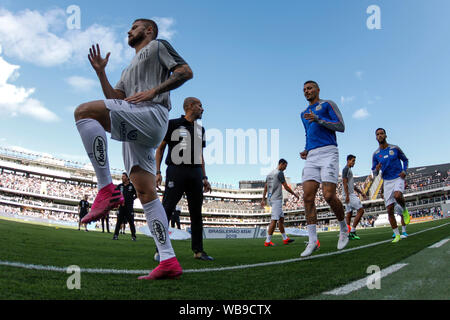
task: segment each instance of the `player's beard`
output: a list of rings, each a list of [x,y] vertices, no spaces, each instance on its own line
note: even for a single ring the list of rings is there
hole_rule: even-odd
[[[312,94],[308,99],[307,97],[307,101],[311,102],[315,100],[317,96],[317,94]]]
[[[142,42],[145,38],[145,34],[144,32],[140,32],[140,33],[128,40],[128,43],[130,47],[134,48]]]

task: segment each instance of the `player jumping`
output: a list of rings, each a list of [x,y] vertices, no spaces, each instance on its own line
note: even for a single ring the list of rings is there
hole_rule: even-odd
[[[170,91],[179,87],[194,76],[191,69],[167,41],[157,40],[158,28],[154,21],[146,19],[136,19],[128,32],[128,44],[135,49],[136,54],[129,65],[122,73],[120,80],[113,89],[105,73],[110,53],[103,58],[98,44],[90,49],[88,58],[100,81],[106,100],[91,101],[78,106],[74,114],[78,131],[96,173],[99,191],[89,214],[83,219],[83,223],[99,219],[112,209],[123,203],[123,197],[113,184],[109,167],[106,131],[111,133],[111,138],[122,142],[122,152],[126,171],[136,190],[145,213],[148,225],[160,253],[160,264],[150,274],[138,279],[178,278],[183,272],[177,260],[169,238],[167,217],[156,192],[155,167],[155,149],[161,142],[167,129],[169,112],[171,108]]]

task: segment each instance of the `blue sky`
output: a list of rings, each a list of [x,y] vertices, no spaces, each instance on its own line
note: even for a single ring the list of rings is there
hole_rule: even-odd
[[[443,0],[420,1],[416,0],[381,1],[377,0],[267,1],[129,1],[121,3],[106,1],[2,1],[0,8],[0,114],[0,145],[50,154],[60,158],[84,162],[88,161],[73,120],[73,108],[86,101],[104,99],[97,79],[87,60],[89,44],[98,41],[104,52],[112,51],[107,73],[113,86],[133,56],[133,52],[125,43],[126,33],[134,19],[142,17],[159,19],[162,38],[167,39],[194,70],[194,79],[172,93],[171,119],[182,115],[182,100],[189,95],[201,98],[205,109],[203,124],[207,130],[215,129],[225,137],[227,129],[262,130],[279,129],[279,156],[288,160],[287,176],[294,182],[300,182],[304,161],[298,157],[305,144],[305,134],[299,115],[308,105],[302,93],[303,81],[315,79],[321,87],[321,98],[335,101],[342,112],[346,126],[345,134],[338,133],[341,170],[345,164],[345,156],[350,153],[357,155],[354,175],[369,175],[372,153],[377,147],[374,130],[380,126],[386,129],[389,142],[400,146],[410,160],[410,167],[450,162],[448,123],[450,118],[450,84],[449,43],[450,25],[447,15],[450,8],[450,2]],[[261,168],[268,165],[260,163],[248,164],[226,164],[224,139],[224,164],[207,164],[207,173],[211,181],[237,185],[239,180],[262,179]],[[67,7],[77,5],[81,12],[80,29],[67,30]],[[109,140],[111,167],[123,169],[120,142]],[[371,15],[365,12],[370,5],[379,5],[381,29],[370,30],[365,23]]]

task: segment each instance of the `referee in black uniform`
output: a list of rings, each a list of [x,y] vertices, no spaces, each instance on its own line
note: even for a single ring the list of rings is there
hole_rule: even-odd
[[[136,231],[134,221],[134,213],[133,209],[134,201],[137,197],[136,191],[127,174],[125,171],[122,175],[122,183],[118,185],[118,188],[121,192],[124,197],[124,204],[119,207],[115,230],[114,233],[113,240],[118,240],[119,231],[122,224],[128,222],[130,226],[132,240],[136,242]]]
[[[86,195],[85,194],[84,199],[80,200],[79,205],[78,203],[79,217],[79,226],[78,230],[80,230],[81,222],[81,221],[86,214],[87,216],[89,209],[89,202],[87,201],[88,197],[88,195]],[[84,224],[85,228],[85,231],[89,231],[87,229],[87,224]]]
[[[156,151],[155,155],[157,172],[156,179],[157,185],[161,185],[162,179],[160,168],[166,145],[168,145],[168,155],[166,158],[166,163],[167,167],[165,189],[163,200],[163,205],[169,221],[173,212],[184,193],[186,194],[191,222],[191,246],[194,253],[194,258],[204,260],[214,260],[203,249],[203,231],[202,214],[203,192],[211,192],[211,187],[206,176],[203,155],[203,149],[205,146],[205,129],[195,121],[202,118],[203,109],[201,101],[196,98],[190,97],[185,99],[183,106],[185,115],[177,119],[173,119],[169,120],[168,129],[165,137]]]

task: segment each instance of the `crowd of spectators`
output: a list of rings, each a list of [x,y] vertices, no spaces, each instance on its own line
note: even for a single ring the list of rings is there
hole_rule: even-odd
[[[303,189],[302,184],[298,184],[293,190],[299,197],[298,201],[293,195],[289,194],[289,195],[284,207],[285,210],[298,210],[304,208],[303,195]],[[323,195],[322,189],[323,188],[319,187],[316,197],[315,202],[316,207],[328,206]],[[337,190],[337,194],[339,198],[343,199],[343,187],[342,180],[339,180],[336,188]],[[362,182],[355,182],[355,185],[359,190],[364,191],[366,181]]]
[[[72,181],[61,181],[45,179],[41,177],[32,176],[28,176],[19,173],[15,174],[10,172],[3,171],[0,175],[0,187],[26,192],[51,196],[68,199],[80,199],[87,193],[89,201],[93,201],[97,192],[96,186]],[[216,200],[205,197],[203,207],[204,211],[226,210],[241,211],[251,211],[260,212],[264,210],[260,206],[259,201],[250,201]],[[412,191],[417,190],[425,186],[444,182],[450,184],[449,174],[450,170],[443,174],[436,170],[433,174],[413,173],[408,173],[407,180],[407,188]],[[299,200],[289,193],[284,205],[284,210],[300,210],[304,208],[303,197],[303,189],[301,183],[294,188],[294,192],[299,195]],[[316,207],[328,206],[322,194],[322,189],[319,188],[316,198]],[[342,198],[343,190],[342,181],[340,180],[337,186],[337,194]],[[360,190],[364,190],[367,183],[367,179],[363,182],[355,182],[355,184]],[[181,199],[180,205],[187,210],[187,203],[185,199]]]
[[[44,195],[67,199],[79,200],[87,193],[90,203],[94,200],[97,190],[95,185],[78,182],[47,178],[21,173],[14,173],[8,170],[2,170],[0,174],[0,187],[37,195]],[[10,212],[22,215],[38,216],[39,218],[78,222],[77,205],[54,204],[52,200],[31,196],[6,194],[0,194],[0,199],[15,203],[21,204],[24,209],[20,209],[16,206],[7,206]],[[265,212],[265,208],[261,208],[259,199],[251,200],[214,199],[206,196],[203,205],[203,212],[226,212],[259,213]],[[415,190],[430,185],[441,183],[450,185],[450,170],[443,173],[436,170],[431,174],[409,172],[407,179],[408,188]],[[284,211],[304,209],[302,184],[298,184],[293,188],[295,193],[299,195],[299,200],[289,194],[285,202]],[[222,223],[223,222],[249,223],[266,221],[262,217],[222,218],[206,217],[205,221]],[[319,188],[316,200],[316,208],[328,206],[323,196],[321,187]],[[361,190],[365,190],[368,179],[364,181],[356,181],[355,185]],[[337,186],[337,193],[343,200],[343,190],[341,179]],[[179,204],[184,212],[188,211],[187,201],[183,198]],[[326,218],[333,217],[332,213],[326,213],[320,212],[318,218]],[[145,221],[135,220],[138,226],[146,225]],[[373,221],[363,219],[363,223],[370,225]],[[412,212],[419,216],[430,212]],[[43,208],[38,210],[34,208],[29,209],[26,205]],[[0,208],[7,208],[3,204]]]
[[[426,208],[422,209],[414,210],[409,211],[412,218],[419,218],[428,216],[432,216],[435,218],[440,218],[444,215],[440,206],[435,206],[437,207]]]
[[[7,172],[0,173],[0,187],[36,194],[52,196],[67,199],[80,199],[87,194],[90,202],[94,200],[97,190],[96,185],[89,185],[72,181],[64,181],[48,180],[41,177],[29,176]],[[215,200],[205,197],[203,205],[204,211],[224,210],[243,211],[251,211],[260,212],[265,210],[260,205],[260,201],[224,200]],[[296,186],[294,191],[299,195],[300,199],[298,200],[293,196],[289,194],[284,210],[295,210],[303,208],[303,190],[301,184]],[[316,200],[316,206],[327,206],[326,202],[323,197],[322,191],[320,188]],[[184,198],[180,201],[180,205],[187,210],[187,203]],[[342,183],[338,183],[338,193],[342,194]]]
[[[15,195],[13,196],[4,194],[0,194],[0,200],[5,200],[11,203],[23,204],[27,207],[31,206],[43,208],[52,210],[53,209],[57,209],[62,210],[66,212],[73,213],[77,213],[77,207],[68,205],[61,204],[57,204],[50,200],[40,198],[36,198],[29,196],[23,196]]]
[[[97,192],[96,186],[89,185],[81,183],[73,182],[52,181],[37,177],[10,173],[3,171],[0,175],[0,187],[36,194],[39,194],[69,199],[80,199],[87,194],[91,202],[94,199]]]
[[[220,200],[204,199],[203,204],[203,211],[214,210],[214,209],[223,210],[246,211],[262,211],[264,210],[261,206],[259,201],[255,202],[249,201],[232,201]],[[182,205],[187,209],[187,202],[183,199]]]
[[[15,206],[4,205],[0,205],[0,212],[13,216],[14,215],[32,217],[37,218],[45,220],[64,221],[71,222],[78,222],[78,214],[72,214],[65,212],[55,211],[43,209],[36,209],[36,210],[20,208]]]
[[[434,172],[430,174],[419,172],[409,172],[406,179],[407,183],[407,188],[412,192],[416,191],[420,191],[422,188],[427,187],[434,185],[441,184],[450,185],[450,170],[443,173],[435,169]]]

